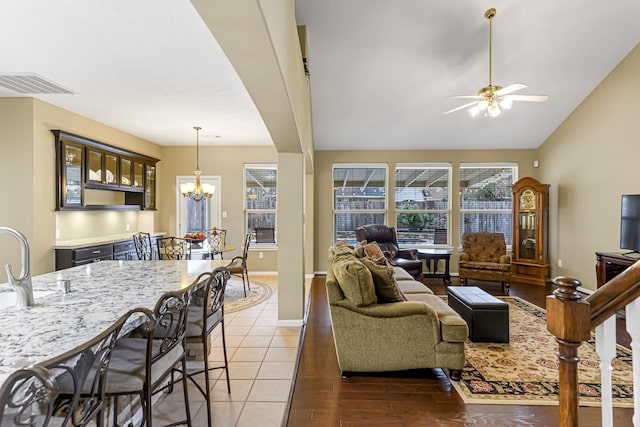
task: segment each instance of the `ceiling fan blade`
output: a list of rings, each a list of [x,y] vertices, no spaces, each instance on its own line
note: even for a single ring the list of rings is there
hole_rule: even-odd
[[[480,100],[484,98],[482,96],[472,95],[462,95],[458,96],[451,96],[448,98],[463,99],[473,99]]]
[[[442,114],[445,115],[446,115],[459,110],[469,107],[478,103],[474,101],[455,108],[447,111]]]
[[[545,95],[510,95],[507,97],[513,101],[518,101],[539,102],[544,102],[548,100],[549,96]]]
[[[512,93],[525,88],[528,86],[525,84],[519,83],[515,83],[513,84],[508,86],[495,92],[499,95],[504,95]]]

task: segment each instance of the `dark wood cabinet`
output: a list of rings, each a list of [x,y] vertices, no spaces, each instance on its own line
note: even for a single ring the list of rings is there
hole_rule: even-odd
[[[121,260],[126,261],[138,259],[134,244],[132,238],[123,238],[125,239],[84,246],[62,247],[55,248],[55,269],[58,270],[101,261],[110,260]],[[163,236],[163,233],[155,233],[151,238],[152,248],[154,252],[153,259],[158,259],[157,252],[157,239]]]
[[[131,239],[127,241],[119,242],[113,244],[113,260],[136,260],[137,256],[134,243]]]
[[[156,163],[160,160],[59,130],[53,130],[56,146],[57,210],[119,210],[156,209]],[[124,192],[124,204],[113,205],[98,205],[86,203],[85,189]]]
[[[599,288],[639,260],[639,258],[634,257],[630,257],[621,253],[614,253],[596,252],[596,271],[597,287]]]
[[[103,244],[71,249],[55,249],[56,259],[56,270],[58,270],[105,260],[113,260],[113,244]]]

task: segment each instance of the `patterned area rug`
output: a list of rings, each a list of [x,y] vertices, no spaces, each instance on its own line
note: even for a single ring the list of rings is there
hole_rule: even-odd
[[[450,381],[465,403],[543,405],[558,405],[558,360],[556,356],[558,346],[554,338],[546,329],[546,311],[517,297],[500,297],[509,304],[510,330],[510,344],[488,343],[474,343],[468,340],[465,344],[466,364],[460,382]],[[583,343],[579,348],[579,370],[580,392],[579,400],[581,406],[600,406],[600,379],[599,360],[595,351],[595,342],[593,338],[589,342]],[[613,389],[614,407],[632,407],[633,403],[631,351],[618,345],[617,356],[613,361]]]
[[[250,292],[248,292],[246,297],[244,297],[243,284],[241,279],[233,276],[228,280],[225,292],[224,309],[225,313],[232,313],[252,307],[266,300],[271,296],[272,292],[270,287],[262,283],[254,281],[250,281]]]

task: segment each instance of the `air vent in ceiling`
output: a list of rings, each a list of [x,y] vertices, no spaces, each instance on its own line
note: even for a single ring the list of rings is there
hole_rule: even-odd
[[[73,92],[67,89],[62,86],[33,73],[4,73],[0,75],[0,87],[23,94],[73,94]]]

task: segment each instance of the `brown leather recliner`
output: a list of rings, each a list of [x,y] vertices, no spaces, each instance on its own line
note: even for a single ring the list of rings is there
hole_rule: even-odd
[[[465,284],[467,279],[471,279],[502,282],[504,293],[509,294],[511,276],[511,256],[506,253],[506,244],[504,234],[500,233],[474,232],[465,232],[462,238],[462,250],[459,261],[459,274],[461,286]]]
[[[360,227],[354,232],[358,241],[376,242],[392,265],[403,268],[417,280],[422,280],[422,261],[418,257],[416,249],[400,249],[398,245],[395,227],[388,226],[383,224],[371,224]]]

